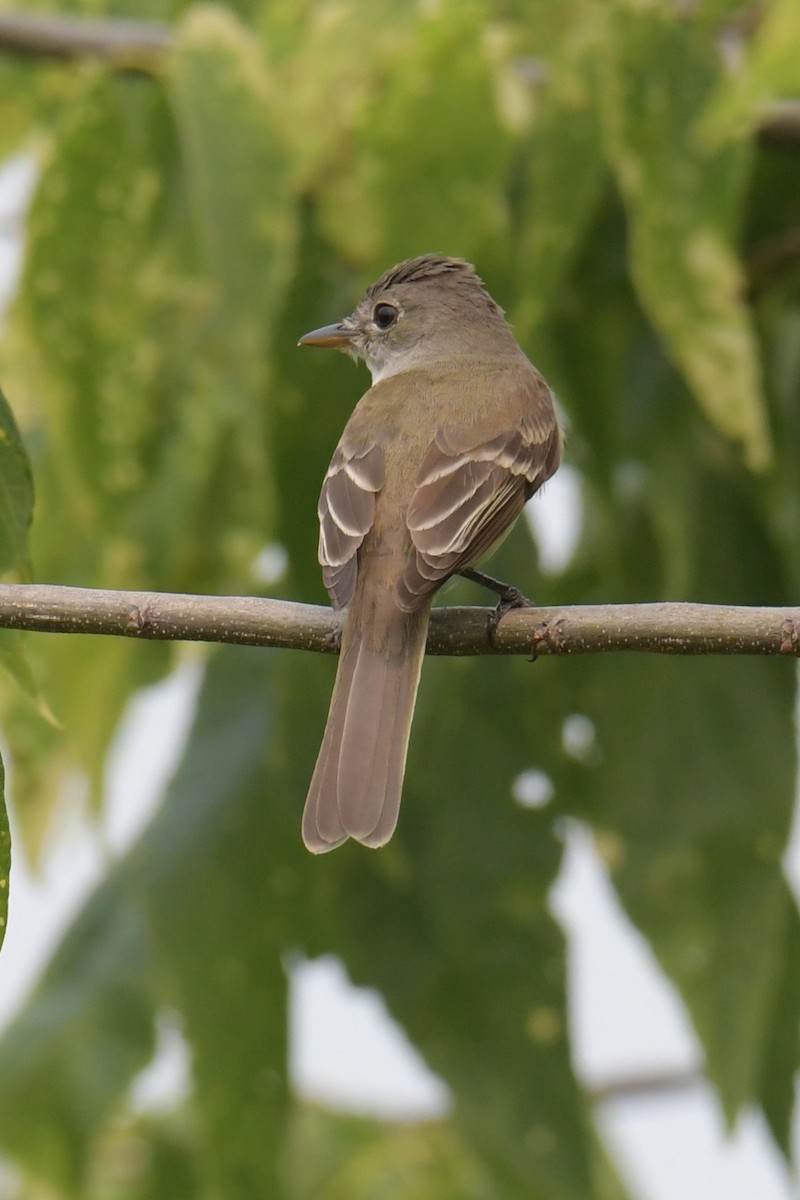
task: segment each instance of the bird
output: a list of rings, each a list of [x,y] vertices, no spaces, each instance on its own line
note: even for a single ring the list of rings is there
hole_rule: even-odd
[[[367,364],[373,383],[353,410],[331,460],[319,497],[319,562],[334,610],[343,610],[339,662],[326,725],[304,810],[302,830],[306,847],[315,854],[331,850],[351,838],[373,849],[387,844],[397,824],[411,726],[434,594],[452,575],[472,569],[508,531],[531,496],[554,474],[561,460],[563,439],[549,386],[524,353],[504,315],[470,262],[431,252],[392,266],[368,289],[350,316],[302,336],[298,345],[336,348]]]

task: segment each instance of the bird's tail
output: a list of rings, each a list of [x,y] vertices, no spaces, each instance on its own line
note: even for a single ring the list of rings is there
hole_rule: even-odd
[[[307,848],[316,853],[331,850],[349,837],[371,847],[383,846],[391,837],[397,823],[409,736],[427,634],[429,606],[419,612],[405,613],[389,604],[383,612],[371,611],[364,620],[362,595],[358,589],[343,629],[341,654],[325,732],[304,810],[303,835]]]

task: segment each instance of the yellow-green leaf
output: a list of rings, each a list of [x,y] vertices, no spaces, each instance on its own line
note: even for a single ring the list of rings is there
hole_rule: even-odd
[[[14,416],[4,395],[0,391],[0,573],[11,569],[25,578],[30,574],[28,536],[33,510],[33,479],[29,461]]]
[[[2,944],[7,926],[11,859],[11,845],[10,832],[4,797],[5,784],[5,772],[0,761],[0,947]]]
[[[722,78],[715,97],[701,121],[701,133],[711,144],[727,139],[741,138],[752,132],[757,123],[769,113],[772,106],[785,99],[796,104],[800,89],[800,7],[795,0],[773,0],[766,8],[751,40],[744,43],[744,61]]]
[[[622,0],[612,25],[613,42],[607,64],[604,111],[607,147],[630,220],[631,268],[640,298],[708,418],[724,434],[741,444],[747,462],[754,468],[765,468],[771,453],[755,333],[743,302],[743,274],[734,250],[749,154],[743,143],[710,150],[697,134],[697,120],[719,80],[722,68],[718,54],[700,26],[658,7],[631,5]]]

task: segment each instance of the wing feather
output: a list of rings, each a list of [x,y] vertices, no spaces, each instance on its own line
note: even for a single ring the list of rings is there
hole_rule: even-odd
[[[403,609],[411,611],[422,605],[447,577],[481,559],[517,518],[529,498],[554,472],[560,460],[561,435],[551,406],[542,404],[523,419],[519,427],[467,447],[458,443],[458,433],[441,428],[422,461],[417,480],[417,486],[407,512],[407,523],[412,541],[412,553],[398,589],[398,601]]]
[[[375,444],[362,442],[354,447],[338,446],[324,481],[318,507],[320,530],[318,557],[322,568],[324,582],[335,608],[342,608],[348,604],[354,592],[357,574],[357,553],[375,518],[376,495],[384,484],[384,458],[382,449]]]

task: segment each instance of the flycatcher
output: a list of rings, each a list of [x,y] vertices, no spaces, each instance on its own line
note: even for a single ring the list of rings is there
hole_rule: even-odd
[[[470,264],[432,253],[394,266],[369,288],[351,316],[301,337],[299,344],[338,348],[368,364],[373,383],[350,416],[325,478],[318,507],[320,526],[319,556],[324,581],[335,609],[345,609],[339,664],[325,731],[304,811],[303,836],[307,848],[318,853],[332,849],[351,837],[373,848],[387,843],[397,823],[410,730],[433,596],[446,580],[481,560],[518,517],[527,501],[558,468],[563,443],[548,385],[522,352],[503,314]]]

